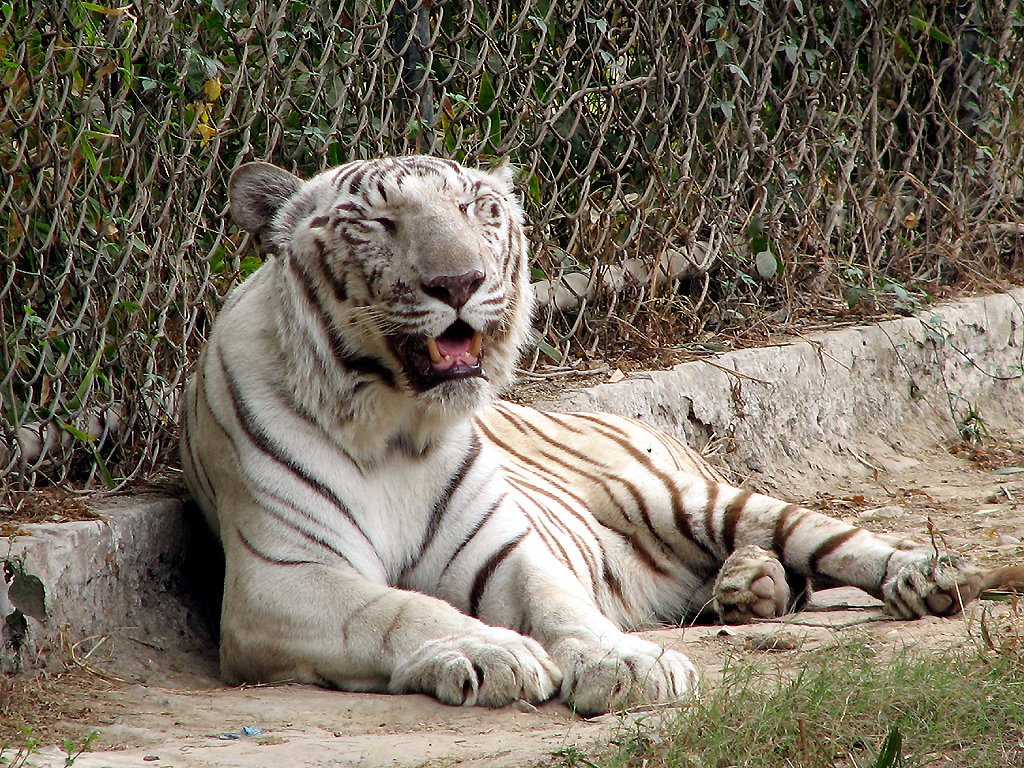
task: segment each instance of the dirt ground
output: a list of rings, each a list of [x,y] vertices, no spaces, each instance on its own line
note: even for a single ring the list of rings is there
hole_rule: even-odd
[[[425,697],[339,693],[302,685],[226,688],[217,681],[215,650],[209,638],[126,629],[107,638],[91,638],[68,648],[65,662],[38,673],[0,682],[0,739],[13,743],[4,757],[12,758],[25,739],[16,728],[30,723],[42,749],[30,765],[66,765],[62,738],[80,739],[95,728],[99,738],[73,764],[81,768],[135,766],[494,766],[561,765],[557,755],[611,736],[624,723],[621,715],[582,721],[560,704],[511,707],[501,710],[447,707]],[[959,550],[981,566],[1024,562],[1024,431],[1003,433],[977,448],[921,443],[906,455],[865,457],[863,474],[834,481],[829,488],[788,487],[785,494],[875,530],[909,532],[926,540],[933,525],[937,545]],[[790,669],[838,644],[858,637],[883,649],[907,646],[918,652],[944,653],[963,644],[983,642],[983,623],[990,628],[1019,607],[1010,601],[977,601],[964,617],[903,623],[886,620],[873,601],[855,590],[834,590],[816,595],[815,608],[784,620],[741,627],[685,627],[646,632],[642,635],[688,654],[705,673],[704,686],[713,686],[726,660],[764,659]]]

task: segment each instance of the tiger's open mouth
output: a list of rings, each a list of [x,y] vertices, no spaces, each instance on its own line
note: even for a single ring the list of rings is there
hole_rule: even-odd
[[[425,391],[446,381],[475,377],[484,378],[481,362],[483,358],[483,335],[461,320],[457,320],[439,336],[432,338],[406,338],[396,342],[396,351],[414,388],[420,391]]]

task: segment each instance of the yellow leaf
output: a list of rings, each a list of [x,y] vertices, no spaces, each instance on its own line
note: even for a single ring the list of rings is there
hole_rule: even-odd
[[[132,6],[128,5],[116,8],[103,6],[92,3],[82,3],[83,7],[94,12],[110,16],[120,16],[131,10]]]
[[[193,106],[196,112],[196,118],[199,124],[209,124],[211,120],[210,108],[212,105],[202,102],[195,102]]]
[[[209,102],[213,102],[218,100],[221,94],[222,88],[222,84],[219,77],[215,77],[205,81],[203,88],[203,90]]]
[[[201,136],[201,145],[205,146],[217,133],[216,127],[206,122],[202,122],[196,125],[195,132]]]
[[[905,227],[909,229],[914,229],[917,225],[919,223],[920,217],[918,213],[914,211],[912,211],[906,215],[903,222]]]

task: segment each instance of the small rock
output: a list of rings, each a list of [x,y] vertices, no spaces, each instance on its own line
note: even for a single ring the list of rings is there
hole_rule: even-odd
[[[871,520],[880,520],[906,517],[906,512],[901,506],[895,505],[889,505],[882,507],[864,510],[857,515],[862,519]]]
[[[768,634],[748,636],[745,640],[744,646],[747,650],[767,652],[778,652],[794,650],[798,648],[800,643],[797,638],[789,633],[783,632],[773,632]]]
[[[1010,545],[1014,546],[1022,544],[1022,539],[1012,535],[1004,535],[998,536],[997,545]]]

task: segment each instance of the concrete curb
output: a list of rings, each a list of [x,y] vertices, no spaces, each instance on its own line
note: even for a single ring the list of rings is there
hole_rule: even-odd
[[[29,637],[21,649],[21,661],[27,666],[44,666],[52,654],[61,650],[64,640],[75,641],[91,635],[104,635],[118,629],[187,621],[175,611],[167,612],[168,602],[180,607],[176,596],[182,591],[184,568],[193,534],[180,499],[138,496],[105,499],[96,511],[102,516],[99,520],[24,526],[31,535],[16,537],[4,559],[20,561],[26,573],[41,579],[45,592],[46,620],[29,619]],[[0,668],[10,669],[18,666],[9,626],[5,626],[0,645]],[[8,616],[14,609],[4,589],[0,594],[0,615]]]
[[[791,482],[844,470],[865,471],[865,464],[915,461],[914,455],[956,434],[956,418],[966,418],[972,409],[990,423],[1024,425],[1024,288],[1009,293],[966,300],[924,311],[923,316],[815,334],[789,345],[736,351],[707,362],[688,362],[672,370],[632,375],[625,381],[568,392],[542,406],[581,410],[604,410],[641,418],[700,446],[724,437],[723,460],[735,473],[763,489],[774,490]],[[25,571],[40,578],[46,591],[47,620],[30,620],[30,636],[20,655],[26,664],[42,664],[61,643],[62,631],[73,640],[130,626],[166,628],[187,623],[179,596],[193,568],[185,563],[200,536],[196,521],[176,498],[135,497],[105,500],[100,521],[26,526],[31,535],[16,538],[6,559],[23,559]],[[11,668],[16,662],[9,626],[0,627],[0,668]],[[5,589],[0,588],[0,617],[14,610]]]
[[[921,316],[813,334],[786,345],[740,350],[709,361],[688,362],[668,371],[635,374],[616,384],[600,384],[539,403],[543,408],[608,411],[645,420],[700,448],[715,439],[726,443],[720,457],[736,475],[768,489],[828,473],[848,474],[869,464],[914,461],[914,453],[957,436],[958,424],[973,413],[990,424],[1024,425],[1024,288],[1006,293],[964,300],[925,310]]]

